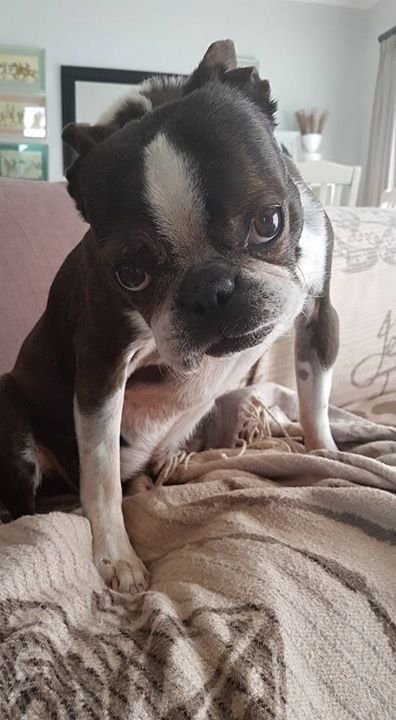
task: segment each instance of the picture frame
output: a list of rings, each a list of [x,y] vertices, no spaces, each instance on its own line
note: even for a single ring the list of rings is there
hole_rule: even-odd
[[[120,94],[127,91],[128,88],[122,86],[132,86],[140,83],[144,80],[154,76],[169,76],[173,73],[164,73],[152,71],[140,71],[120,69],[99,68],[79,66],[61,66],[62,123],[62,127],[71,122],[89,121],[85,117],[83,120],[78,114],[77,99],[79,85],[86,83],[111,84],[120,86]],[[76,156],[73,150],[69,146],[63,143],[63,158],[64,172],[71,165]],[[90,121],[93,122],[98,118],[92,118]]]
[[[45,50],[38,48],[0,45],[0,92],[25,91],[32,93],[44,93],[45,89]]]
[[[0,141],[3,136],[16,135],[20,137],[33,138],[45,138],[47,133],[46,128],[46,100],[45,96],[28,95],[6,95],[0,94]]]
[[[35,143],[20,143],[16,144],[0,143],[0,177],[14,179],[37,180],[48,180],[48,146]]]

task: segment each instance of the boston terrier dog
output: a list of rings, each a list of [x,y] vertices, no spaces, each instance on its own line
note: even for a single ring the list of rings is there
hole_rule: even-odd
[[[0,497],[14,517],[35,511],[36,488],[53,473],[80,484],[82,506],[92,528],[94,562],[107,584],[115,590],[134,593],[148,588],[148,572],[130,544],[123,521],[121,481],[138,475],[151,464],[158,466],[179,450],[221,395],[236,388],[273,341],[294,324],[296,332],[295,358],[301,421],[307,449],[335,448],[327,417],[332,370],[338,346],[338,321],[329,296],[333,233],[326,214],[274,138],[276,103],[271,99],[268,81],[260,79],[254,68],[237,68],[234,44],[228,40],[212,44],[196,70],[187,78],[155,78],[145,82],[92,126],[73,124],[66,127],[62,136],[79,155],[67,173],[68,189],[89,228],[79,245],[67,256],[50,289],[46,310],[23,344],[13,370],[0,379]]]

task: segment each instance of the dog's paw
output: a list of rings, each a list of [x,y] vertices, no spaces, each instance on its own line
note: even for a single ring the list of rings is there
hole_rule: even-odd
[[[155,478],[157,478],[161,471],[166,465],[170,460],[172,456],[170,449],[166,448],[157,448],[154,452],[150,460],[149,467],[150,474]]]
[[[105,583],[113,590],[124,593],[136,594],[148,590],[150,577],[148,571],[143,563],[136,554],[133,548],[129,544],[129,548],[125,548],[115,557],[116,553],[95,553],[94,557],[96,566]]]
[[[174,481],[178,479],[178,472],[181,468],[186,470],[191,458],[196,453],[188,453],[183,450],[181,450],[172,454],[168,452],[158,455],[154,455],[150,463],[150,470],[155,478],[155,488],[167,483],[171,479]]]
[[[132,560],[126,560],[122,559],[116,560],[111,560],[106,558],[102,558],[97,567],[106,584],[113,590],[124,593],[136,594],[147,590],[149,586],[149,574],[143,563],[136,557]]]
[[[154,486],[154,482],[147,474],[142,474],[137,477],[133,478],[128,482],[127,486],[126,495],[132,495],[153,490]]]

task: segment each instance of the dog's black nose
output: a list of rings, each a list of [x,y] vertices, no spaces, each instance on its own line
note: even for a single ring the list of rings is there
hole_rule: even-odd
[[[184,279],[180,288],[179,298],[181,306],[186,310],[196,316],[209,316],[213,313],[218,313],[222,307],[225,307],[231,298],[235,290],[235,274],[226,264],[220,263],[211,263],[197,268],[193,268],[188,271]]]

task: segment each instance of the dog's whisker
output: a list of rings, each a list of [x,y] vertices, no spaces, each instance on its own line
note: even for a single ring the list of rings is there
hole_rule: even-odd
[[[306,291],[308,292],[309,288],[304,274],[301,268],[297,263],[296,265],[296,270],[298,270],[301,276],[302,280],[302,282]]]

